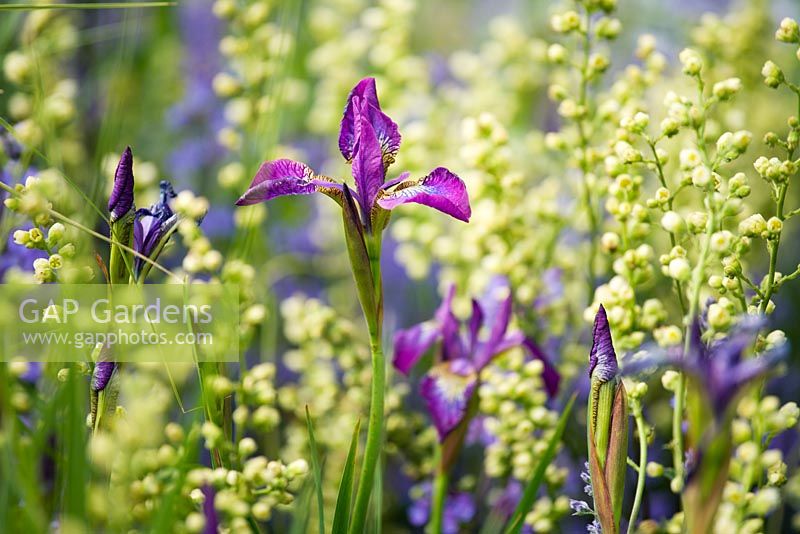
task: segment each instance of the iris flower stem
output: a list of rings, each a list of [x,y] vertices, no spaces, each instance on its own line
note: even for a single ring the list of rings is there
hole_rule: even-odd
[[[379,459],[383,441],[383,428],[386,373],[385,366],[385,358],[382,345],[382,284],[380,260],[381,236],[367,235],[366,243],[374,285],[375,307],[371,312],[376,316],[366,318],[370,331],[370,344],[372,368],[371,398],[365,449],[350,529],[350,534],[360,534],[364,531],[370,500],[375,478],[375,470]]]
[[[379,336],[371,340],[372,372],[372,381],[370,409],[365,450],[350,530],[350,534],[359,534],[363,532],[374,480],[374,473],[379,457],[382,443],[385,381],[385,358],[383,353],[381,340]]]
[[[640,509],[645,487],[646,474],[645,467],[647,463],[647,435],[644,418],[639,400],[631,403],[632,412],[637,426],[637,430],[639,437],[639,442],[640,452],[636,491],[627,530],[627,534],[632,534],[635,530],[634,526]]]
[[[438,534],[442,532],[444,509],[449,481],[449,474],[446,469],[439,468],[435,477],[433,489],[430,528],[429,532],[432,534]]]

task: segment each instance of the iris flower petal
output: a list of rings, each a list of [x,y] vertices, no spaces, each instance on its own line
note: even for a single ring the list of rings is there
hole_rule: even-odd
[[[314,179],[314,173],[308,166],[302,163],[287,159],[279,159],[277,160],[264,162],[257,172],[248,190],[237,200],[236,205],[241,206],[251,205],[285,195],[307,195],[317,191],[317,184]]]
[[[408,374],[412,368],[427,351],[441,336],[441,330],[434,320],[418,324],[408,329],[398,331],[395,335],[394,340],[394,349],[393,364],[398,370],[404,374]]]
[[[420,388],[420,394],[425,400],[435,426],[439,435],[440,442],[444,440],[447,435],[457,427],[466,416],[470,400],[474,392],[477,382],[477,374],[475,369],[469,361],[462,359],[442,363],[432,368],[421,381]]]
[[[377,95],[375,78],[364,78],[352,90],[348,98],[341,123],[339,142],[339,148],[345,160],[349,161],[353,160],[360,126],[357,119],[360,109],[365,113],[376,135],[381,149],[382,159],[386,168],[393,162],[400,145],[401,138],[397,125],[381,110]]]
[[[358,135],[352,167],[352,172],[358,194],[363,203],[362,207],[367,215],[371,210],[385,179],[385,171],[382,161],[381,149],[375,131],[365,115],[359,115],[356,120],[360,123]]]
[[[392,192],[382,195],[377,202],[379,206],[390,210],[402,204],[411,203],[423,204],[443,212],[461,221],[468,222],[471,215],[471,210],[465,184],[459,177],[445,168],[439,167],[417,182],[407,182],[399,185]]]

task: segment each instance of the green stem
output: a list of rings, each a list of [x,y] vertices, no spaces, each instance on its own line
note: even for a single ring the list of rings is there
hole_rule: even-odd
[[[644,418],[642,412],[641,407],[636,400],[636,404],[632,403],[632,409],[639,436],[640,456],[637,483],[634,502],[632,508],[627,530],[628,534],[634,533],[634,525],[639,512],[645,487],[647,456],[647,437]]]
[[[361,534],[364,530],[374,479],[374,473],[380,453],[382,443],[385,381],[385,360],[380,337],[371,339],[372,377],[371,399],[367,437],[363,461],[350,531],[351,534]]]
[[[382,345],[382,284],[380,258],[381,244],[381,235],[366,236],[366,243],[374,285],[375,304],[374,317],[366,319],[370,329],[370,342],[372,369],[371,400],[365,449],[350,529],[350,534],[361,534],[364,530],[375,477],[375,470],[378,463],[383,442],[383,429],[386,371]]]
[[[704,279],[706,263],[709,255],[711,239],[716,223],[716,211],[714,207],[709,205],[710,216],[707,223],[705,239],[698,262],[693,272],[692,281],[692,293],[689,305],[683,353],[687,354],[690,348],[692,323],[699,307],[700,291]],[[675,472],[675,479],[680,480],[680,486],[682,490],[684,473],[684,444],[682,426],[686,392],[686,380],[685,373],[681,372],[678,379],[678,385],[675,395],[675,408],[673,414],[673,461]],[[708,203],[714,201],[708,195]]]
[[[760,314],[765,314],[771,298],[776,288],[775,280],[777,268],[778,251],[782,232],[778,232],[773,240],[768,241],[768,246],[770,258],[768,276],[763,298],[759,308]],[[785,219],[784,212],[784,205],[789,183],[784,183],[779,188],[776,206],[776,217],[783,223]]]
[[[587,276],[588,294],[588,302],[591,306],[594,296],[595,274],[594,266],[597,250],[596,238],[599,225],[597,213],[594,208],[588,176],[589,172],[589,163],[587,155],[589,139],[585,122],[589,113],[588,108],[589,62],[591,51],[591,16],[587,9],[584,14],[583,55],[580,70],[580,81],[578,105],[583,111],[582,115],[577,119],[576,123],[579,135],[580,151],[580,165],[582,173],[582,201],[586,209],[589,221],[589,247]]]
[[[432,534],[440,534],[442,530],[444,512],[444,508],[449,480],[449,475],[447,471],[443,469],[438,469],[434,482],[432,501],[431,518],[429,532]]]

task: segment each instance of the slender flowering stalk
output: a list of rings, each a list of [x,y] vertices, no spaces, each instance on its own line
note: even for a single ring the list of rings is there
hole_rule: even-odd
[[[268,161],[262,164],[248,189],[237,202],[239,206],[254,204],[285,195],[304,195],[319,192],[331,197],[341,206],[347,247],[359,299],[369,331],[372,366],[371,400],[367,439],[350,530],[355,533],[363,532],[382,442],[385,380],[385,361],[382,344],[383,296],[380,264],[382,232],[388,223],[390,210],[407,203],[424,204],[465,222],[469,220],[471,211],[465,185],[460,178],[445,168],[439,167],[420,180],[409,180],[407,172],[387,181],[386,172],[395,159],[401,140],[397,125],[381,110],[374,78],[366,78],[358,83],[349,95],[342,119],[338,145],[341,153],[351,167],[355,188],[351,189],[349,185],[318,174],[305,164],[286,159]]]
[[[601,304],[595,318],[593,333],[593,343],[589,357],[589,373],[591,384],[587,416],[589,463],[595,510],[603,532],[615,534],[619,531],[624,489],[628,442],[628,412],[626,391],[619,374],[618,366],[605,309]]]

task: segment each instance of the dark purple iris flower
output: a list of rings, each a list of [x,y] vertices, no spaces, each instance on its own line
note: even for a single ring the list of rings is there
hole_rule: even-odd
[[[451,286],[433,319],[398,332],[394,339],[394,366],[405,375],[435,343],[441,342],[441,356],[422,378],[420,390],[430,412],[441,441],[461,423],[467,415],[469,405],[477,385],[480,371],[489,364],[494,357],[514,347],[523,347],[533,358],[541,360],[544,365],[543,377],[547,391],[552,397],[557,392],[559,375],[536,343],[521,332],[508,332],[512,311],[512,298],[507,281],[499,276],[492,281],[486,296],[481,302],[473,299],[471,316],[464,329],[452,311],[452,302],[456,287]]]
[[[786,355],[788,347],[786,343],[754,357],[745,358],[745,354],[752,348],[759,332],[764,326],[764,319],[745,315],[738,323],[732,332],[726,337],[708,344],[702,338],[701,321],[695,319],[690,330],[689,350],[684,356],[682,348],[674,350],[651,349],[641,356],[624,363],[623,370],[625,374],[635,374],[655,366],[672,366],[684,370],[697,381],[700,391],[704,393],[716,417],[721,420],[726,417],[728,409],[739,394],[748,383],[769,373]]]
[[[148,209],[144,208],[137,210],[134,225],[134,250],[149,258],[163,246],[163,238],[168,235],[178,221],[178,215],[174,213],[169,204],[170,200],[177,195],[168,181],[161,181],[160,186],[160,196],[159,201]],[[137,279],[145,263],[143,259],[135,257],[134,269]]]
[[[132,169],[133,161],[132,150],[127,146],[121,157],[115,172],[113,188],[108,204],[108,210],[110,213],[110,221],[114,222],[120,219],[132,209],[134,204],[134,178]]]
[[[468,221],[471,214],[466,188],[462,180],[446,168],[439,167],[420,180],[408,180],[408,172],[386,182],[386,170],[394,162],[401,140],[397,125],[381,111],[374,78],[365,78],[356,85],[349,95],[341,125],[339,147],[343,156],[352,166],[352,173],[356,187],[354,192],[347,185],[317,174],[305,164],[287,159],[268,161],[262,164],[248,189],[237,202],[237,206],[250,205],[286,195],[306,195],[320,191],[341,203],[348,202],[347,198],[352,197],[359,207],[362,226],[369,232],[382,230],[386,220],[386,211],[407,203],[423,204],[448,214],[459,220]]]

